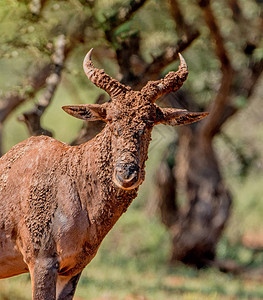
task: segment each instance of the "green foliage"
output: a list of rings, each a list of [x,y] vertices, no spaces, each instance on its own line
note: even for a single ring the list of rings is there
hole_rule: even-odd
[[[85,270],[80,282],[77,292],[78,299],[145,299],[171,300],[177,299],[263,299],[263,288],[258,282],[250,282],[211,270],[198,271],[182,266],[168,266],[170,245],[169,234],[159,222],[156,216],[148,215],[145,209],[148,200],[151,196],[155,169],[165,149],[174,138],[175,133],[173,129],[160,126],[155,129],[150,149],[146,180],[137,199],[132,206],[106,238],[94,260]],[[50,106],[42,119],[43,127],[53,131],[57,139],[69,142],[75,137],[81,126],[81,122],[65,114],[61,109],[62,104],[93,103],[100,91],[89,82],[83,73],[81,66],[84,54],[91,47],[97,48],[98,54],[94,56],[94,65],[103,68],[115,78],[118,73],[118,67],[109,48],[113,46],[105,39],[104,31],[109,28],[110,16],[114,16],[117,8],[126,4],[129,0],[97,0],[93,8],[84,1],[73,0],[67,1],[51,0],[47,2],[41,16],[36,18],[29,10],[29,1],[0,0],[0,98],[9,91],[30,95],[32,91],[27,79],[29,75],[42,64],[50,61],[54,40],[61,33],[71,36],[80,22],[88,18],[88,25],[85,34],[85,38],[82,44],[76,44],[66,64],[61,83]],[[242,245],[241,240],[244,233],[250,231],[263,232],[262,223],[263,204],[262,199],[262,146],[263,134],[261,102],[257,102],[253,109],[223,128],[231,138],[235,149],[240,148],[248,158],[257,153],[257,163],[251,162],[251,173],[247,172],[248,177],[240,181],[240,162],[234,152],[222,139],[215,141],[225,177],[233,191],[234,201],[233,213],[225,235],[219,245],[218,254],[221,259],[233,259],[241,264],[262,265],[262,254],[256,255]],[[185,86],[194,94],[201,107],[206,107],[214,96],[221,75],[219,62],[214,53],[209,33],[204,24],[201,12],[191,0],[179,1],[187,21],[201,31],[201,36],[184,54],[190,70],[190,76]],[[131,34],[139,32],[142,41],[141,46],[142,55],[148,63],[163,51],[166,46],[175,44],[181,38],[175,33],[176,26],[170,15],[169,8],[165,0],[150,0],[133,17],[130,21],[121,25],[114,33],[116,39],[122,40]],[[231,13],[224,1],[216,0],[212,4],[237,74],[249,63],[241,52],[245,40],[237,25],[231,20]],[[15,110],[4,124],[3,138],[5,151],[18,142],[28,137],[25,125],[17,121],[17,116],[31,108],[40,96],[41,90],[35,97]],[[22,275],[17,277],[0,281],[0,300],[17,299],[31,299],[29,275]],[[252,22],[257,14],[256,1],[250,0],[239,1],[247,18]],[[253,55],[254,61],[259,61],[263,56],[263,41]],[[240,96],[235,99],[239,108],[246,108],[247,98]],[[174,62],[166,70],[177,69],[178,62]],[[262,87],[258,94],[262,95]]]

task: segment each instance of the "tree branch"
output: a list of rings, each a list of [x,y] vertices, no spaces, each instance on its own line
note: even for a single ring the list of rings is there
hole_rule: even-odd
[[[171,63],[178,59],[178,53],[183,52],[186,48],[190,46],[194,40],[198,38],[200,34],[198,31],[196,31],[179,40],[177,44],[166,48],[163,53],[153,59],[153,61],[148,65],[139,54],[140,50],[140,37],[137,35],[133,35],[126,40],[122,42],[122,47],[116,50],[118,63],[120,68],[121,74],[123,75],[122,82],[126,84],[131,86],[134,90],[140,90],[147,82],[151,80],[155,80],[159,77],[162,70],[164,68]],[[134,72],[135,68],[142,69],[140,72]],[[139,75],[135,75],[135,73],[140,73]],[[131,58],[135,58],[133,62]]]
[[[167,47],[163,53],[157,57],[153,59],[152,63],[148,65],[143,73],[140,77],[141,86],[144,86],[147,81],[151,80],[155,80],[159,75],[162,69],[177,59],[178,59],[178,53],[182,52],[191,45],[193,41],[197,39],[200,35],[200,32],[194,28],[186,22],[182,12],[178,3],[176,0],[168,0],[170,7],[171,14],[177,26],[177,28],[181,36],[176,45]]]
[[[129,85],[134,89],[140,89],[150,80],[155,80],[159,77],[161,70],[169,64],[178,59],[178,54],[186,49],[200,34],[197,30],[194,30],[191,26],[187,25],[182,16],[181,20],[184,24],[183,27],[187,29],[184,34],[174,46],[167,47],[163,53],[157,57],[155,57],[151,63],[147,64],[140,55],[140,38],[137,32],[128,36],[125,41],[121,41],[116,51],[118,63],[120,67],[121,74],[123,75],[122,82]],[[104,31],[109,42],[113,44],[115,42],[112,38],[114,30],[129,19],[147,0],[131,0],[128,6],[120,8],[115,14],[108,18],[108,22],[111,27],[110,31]],[[136,64],[131,61],[132,57],[137,59],[133,59],[140,65],[140,75],[135,75],[134,69],[136,69]],[[170,1],[175,9],[176,4]]]
[[[117,28],[123,24],[131,19],[133,15],[137,12],[138,9],[142,7],[147,0],[130,0],[130,1],[127,5],[123,6],[122,6],[114,13],[108,17],[106,21],[103,25],[105,33],[105,35],[108,41],[113,44],[115,43],[118,44],[114,35],[116,28]],[[105,24],[107,23],[106,28],[105,28]]]
[[[52,58],[53,62],[53,70],[51,74],[47,77],[46,82],[46,87],[42,95],[39,100],[36,104],[33,109],[27,112],[23,113],[23,115],[18,117],[18,120],[23,122],[27,125],[30,135],[41,135],[41,134],[45,135],[52,136],[51,132],[41,127],[40,120],[42,115],[50,103],[53,97],[61,78],[61,73],[64,66],[65,56],[65,47],[66,41],[64,35],[60,35],[57,40],[55,44],[55,50],[54,54]]]
[[[45,65],[37,72],[31,77],[27,80],[27,84],[23,87],[21,85],[21,90],[18,92],[13,92],[9,93],[2,98],[0,102],[0,156],[2,156],[2,134],[3,124],[6,119],[13,110],[21,104],[27,100],[35,96],[38,91],[45,85],[46,79],[50,74],[51,70],[52,64],[49,63]]]
[[[34,97],[38,91],[42,89],[45,86],[47,77],[54,71],[54,63],[49,63],[44,65],[40,70],[36,71],[33,75],[29,77],[26,84],[21,85],[19,92],[11,92],[6,95],[2,97],[0,104],[0,130],[1,130],[3,123],[10,113],[17,107],[25,101],[30,99]],[[65,48],[64,55],[66,59],[78,43],[84,43],[84,36],[86,28],[90,23],[90,17],[86,17],[84,18],[79,18],[77,24],[74,24],[73,28],[71,28],[68,38],[68,42]],[[1,131],[0,136],[1,138]],[[1,148],[0,151],[1,154]]]
[[[199,1],[199,5],[203,12],[204,19],[208,28],[209,28],[211,36],[215,43],[215,52],[221,63],[221,68],[226,70],[228,69],[232,69],[232,68],[229,57],[228,57],[223,38],[220,31],[218,24],[217,26],[216,18],[212,10],[210,5],[210,1],[201,1],[203,0]]]
[[[216,96],[209,109],[210,113],[209,117],[204,121],[200,131],[201,136],[210,141],[218,131],[218,125],[225,111],[225,107],[229,101],[229,97],[232,85],[234,73],[232,66],[225,47],[223,38],[221,34],[218,26],[216,22],[216,19],[211,8],[209,0],[199,0],[199,5],[203,12],[204,18],[208,28],[209,28],[211,36],[215,43],[215,52],[217,56],[221,63],[222,76],[220,86]]]
[[[198,32],[198,30],[197,30],[187,23],[182,12],[177,0],[168,0],[168,4],[169,2],[171,17],[172,15],[174,22],[175,20],[177,30],[180,35],[183,36],[189,37],[193,35],[193,33]]]
[[[252,54],[257,47],[260,40],[251,42],[251,33],[247,29],[253,27],[247,25],[249,21],[245,18],[239,5],[236,0],[228,0],[228,3],[233,13],[233,19],[239,24],[239,28],[241,28],[242,33],[246,38],[245,47],[242,49],[248,60],[250,60],[250,63],[247,68],[243,69],[234,75],[239,76],[238,84],[232,87],[233,91],[230,97],[233,99],[240,97],[246,98],[247,102],[249,102],[253,93],[254,89],[257,84],[260,77],[263,71],[263,60],[257,61],[258,62],[253,61]],[[226,103],[225,106],[224,112],[219,119],[217,124],[214,128],[214,134],[218,133],[223,125],[227,120],[238,112],[240,108],[234,104]],[[262,15],[259,15],[257,23],[257,32],[262,32]]]
[[[137,89],[141,89],[148,81],[155,80],[160,76],[162,69],[171,63],[178,59],[178,53],[182,52],[192,44],[192,42],[198,38],[200,34],[200,32],[191,26],[186,22],[178,4],[177,0],[168,0],[171,9],[171,14],[177,26],[178,31],[179,31],[181,36],[176,45],[168,47],[166,47],[165,51],[161,54],[153,59],[153,61],[149,64],[144,63],[145,67],[144,71],[137,78],[133,86]]]
[[[160,71],[165,67],[177,59],[178,59],[178,53],[179,53],[183,52],[186,48],[190,46],[193,41],[201,34],[198,31],[194,32],[185,39],[183,40],[179,40],[175,46],[167,47],[164,52],[153,60],[151,64],[150,63],[142,76],[142,77],[146,75],[147,73],[147,81],[152,79],[159,75]]]
[[[140,51],[140,43],[141,39],[140,38],[139,33],[133,33],[120,43],[120,47],[116,50],[116,53],[118,64],[120,68],[120,72],[122,75],[122,83],[129,85],[132,87],[134,87],[140,78],[134,74],[132,62],[132,57],[136,57],[139,61],[140,65],[146,65],[145,61],[142,59],[139,53]]]
[[[137,11],[138,9],[142,7],[147,0],[130,0],[130,2],[126,5],[121,7],[113,14],[107,18],[107,21],[109,25],[111,31],[115,30],[118,27],[129,20]]]
[[[18,106],[28,99],[34,97],[37,92],[44,86],[47,78],[50,74],[51,73],[52,65],[53,64],[49,63],[45,65],[37,72],[31,77],[27,80],[27,84],[22,87],[21,85],[21,90],[18,92],[11,92],[5,95],[2,99],[0,103],[0,124],[2,124],[10,113]]]
[[[263,72],[263,60],[260,61],[255,63],[246,71],[250,74],[244,78],[243,79],[238,87],[236,87],[231,97],[231,98],[235,98],[240,97],[246,98],[248,104],[251,101],[254,90]],[[218,123],[216,128],[215,129],[216,132],[219,132],[221,127],[227,120],[238,112],[240,108],[237,106],[233,104],[230,103],[225,106],[225,109],[224,113]]]

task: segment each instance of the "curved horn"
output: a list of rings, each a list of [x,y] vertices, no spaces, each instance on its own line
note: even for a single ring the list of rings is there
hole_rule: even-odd
[[[123,85],[118,81],[112,78],[103,71],[105,70],[95,68],[91,60],[91,56],[93,49],[93,47],[86,55],[83,62],[83,68],[85,73],[90,80],[98,87],[104,90],[112,97],[116,96],[117,95],[122,92],[125,92],[130,88]]]
[[[182,55],[179,52],[180,64],[177,72],[169,72],[163,79],[156,81],[150,81],[142,88],[141,93],[146,97],[152,102],[156,101],[159,97],[165,94],[172,92],[174,92],[181,88],[188,75],[188,68],[186,63]]]
[[[178,72],[181,72],[186,73],[186,77],[188,74],[188,68],[185,60],[181,54],[182,53],[178,53],[179,59],[180,59],[180,63],[179,67]]]

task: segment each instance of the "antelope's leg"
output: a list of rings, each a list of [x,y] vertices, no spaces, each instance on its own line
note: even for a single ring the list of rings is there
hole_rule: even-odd
[[[80,278],[81,272],[76,275],[72,277],[60,276],[58,276],[57,283],[57,300],[72,300],[76,289],[79,278]]]
[[[58,265],[55,258],[42,258],[35,260],[34,264],[29,266],[31,278],[32,286],[32,300],[56,300],[56,285]]]

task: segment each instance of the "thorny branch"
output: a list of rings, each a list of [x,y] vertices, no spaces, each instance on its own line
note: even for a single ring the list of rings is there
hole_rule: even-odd
[[[23,113],[23,115],[19,116],[18,120],[23,122],[27,125],[30,135],[41,135],[41,134],[45,135],[52,136],[51,132],[41,127],[40,120],[42,115],[50,103],[53,97],[61,78],[61,73],[64,66],[65,56],[65,49],[66,41],[64,35],[60,35],[57,40],[55,44],[55,50],[54,54],[52,58],[53,62],[53,70],[51,74],[47,77],[46,82],[46,87],[43,93],[38,102],[33,109],[28,112]]]

